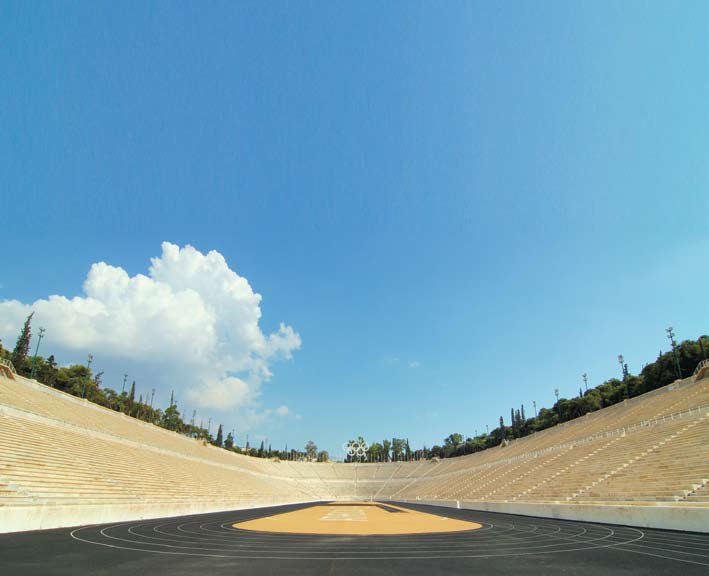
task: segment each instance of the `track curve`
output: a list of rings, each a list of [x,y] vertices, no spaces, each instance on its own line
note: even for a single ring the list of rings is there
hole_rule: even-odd
[[[418,535],[358,536],[304,535],[246,531],[232,527],[235,522],[270,515],[276,512],[267,509],[222,513],[208,517],[164,519],[77,528],[70,532],[72,538],[82,543],[122,550],[164,555],[262,560],[315,561],[350,560],[396,560],[494,558],[568,554],[609,548],[709,567],[709,536],[699,534],[667,533],[658,541],[657,532],[634,528],[457,510],[409,507],[479,522],[484,526],[474,531]]]

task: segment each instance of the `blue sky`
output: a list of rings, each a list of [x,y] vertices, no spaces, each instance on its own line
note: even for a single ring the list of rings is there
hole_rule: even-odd
[[[290,417],[245,419],[241,412],[198,411],[254,437],[301,446],[309,439],[337,455],[343,441],[360,434],[370,441],[398,435],[430,446],[452,432],[474,435],[520,404],[551,405],[554,387],[569,397],[577,392],[584,371],[594,384],[617,373],[616,355],[623,352],[633,372],[668,348],[663,329],[672,324],[681,339],[708,332],[709,96],[709,6],[703,2],[564,2],[375,2],[51,3],[4,2],[0,8],[0,186],[3,247],[0,299],[29,305],[50,295],[79,296],[91,264],[103,261],[132,275],[146,274],[163,241],[218,253],[260,295],[260,329],[268,336],[283,322],[301,337],[290,359],[268,361],[272,377],[261,382],[253,408],[257,413],[287,405]],[[59,342],[49,330],[43,351],[59,350],[64,361],[81,360],[92,351],[108,385],[120,387],[124,368],[147,388],[159,369],[122,352],[119,358]],[[16,319],[7,317],[2,342],[14,345]],[[169,383],[158,380],[158,397],[167,402]]]

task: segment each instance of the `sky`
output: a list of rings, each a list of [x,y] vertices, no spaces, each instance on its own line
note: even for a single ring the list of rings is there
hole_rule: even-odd
[[[34,309],[34,326],[47,329],[39,354],[55,354],[61,363],[84,362],[90,352],[107,385],[120,390],[125,372],[143,394],[156,387],[155,404],[166,406],[173,389],[182,413],[236,430],[237,444],[265,439],[275,447],[302,447],[308,439],[340,458],[344,441],[360,435],[370,442],[394,436],[430,446],[454,431],[470,436],[492,427],[514,407],[552,406],[556,387],[566,398],[577,394],[584,371],[594,385],[619,374],[618,353],[635,373],[669,347],[664,330],[672,325],[679,340],[709,333],[709,106],[709,5],[705,2],[209,2],[4,2],[0,3],[0,339],[12,349],[24,317]]]

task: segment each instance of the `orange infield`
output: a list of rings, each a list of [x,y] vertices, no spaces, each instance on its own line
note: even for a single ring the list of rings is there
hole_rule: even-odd
[[[387,535],[457,532],[479,529],[482,524],[454,519],[399,507],[388,504],[366,503],[334,503],[325,505],[318,505],[299,510],[237,523],[233,527],[244,530],[268,532],[312,534],[362,535]]]

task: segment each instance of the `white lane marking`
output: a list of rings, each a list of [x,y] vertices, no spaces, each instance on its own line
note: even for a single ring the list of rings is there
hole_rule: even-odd
[[[339,507],[333,509],[319,519],[322,521],[334,521],[357,522],[367,522],[368,520],[366,513],[362,507],[353,507],[349,508]]]
[[[617,547],[630,544],[644,537],[643,531],[628,527],[628,529],[640,533],[639,537],[629,541],[602,545],[587,546],[573,549],[550,551],[489,554],[491,553],[460,555],[397,556],[383,557],[363,557],[331,556],[327,557],[279,556],[268,556],[221,554],[211,554],[203,552],[176,552],[161,550],[155,550],[125,546],[121,546],[88,540],[78,537],[75,533],[90,527],[74,529],[70,534],[72,538],[86,543],[118,549],[160,554],[230,558],[259,559],[294,560],[300,559],[305,560],[342,560],[375,559],[383,560],[408,559],[483,558],[494,557],[523,556],[543,554],[556,554],[593,549]],[[115,527],[123,526],[130,523],[124,523],[106,527],[98,532],[106,538],[136,544],[141,543],[108,535],[105,531]],[[177,546],[159,545],[170,548],[181,548]],[[595,540],[602,540],[611,536],[611,534]],[[144,543],[145,546],[151,543]],[[611,529],[607,529],[614,533]]]
[[[635,550],[631,550],[619,547],[616,547],[616,549],[628,552],[661,558],[682,562],[701,565],[704,566],[709,566],[709,563],[704,563],[682,558],[678,558],[645,552]],[[627,543],[622,545],[627,545]]]

